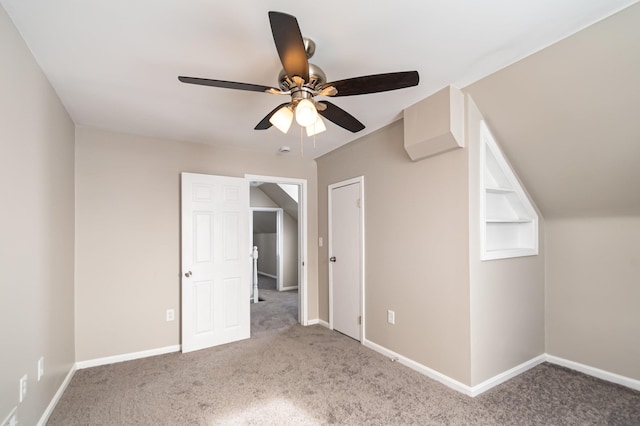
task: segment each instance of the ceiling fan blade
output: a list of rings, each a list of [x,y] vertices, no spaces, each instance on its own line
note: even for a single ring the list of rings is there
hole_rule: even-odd
[[[350,114],[342,109],[329,102],[323,101],[318,103],[325,105],[326,109],[322,110],[318,109],[319,114],[329,120],[341,127],[354,133],[362,130],[366,127],[363,124]]]
[[[309,82],[309,67],[303,40],[298,24],[297,19],[293,16],[285,13],[270,11],[269,14],[270,23],[275,44],[283,67],[288,77],[292,79],[295,75],[301,78],[306,82]]]
[[[320,90],[330,87],[335,87],[337,91],[336,97],[366,94],[395,90],[415,86],[419,84],[419,75],[417,71],[407,71],[403,72],[399,72],[379,74],[352,78],[324,84]]]
[[[280,91],[271,87],[253,84],[211,79],[189,77],[181,76],[177,77],[181,82],[185,83],[208,86],[231,89],[251,91],[260,92],[267,92],[271,90],[275,90]]]
[[[254,129],[255,130],[264,130],[269,129],[272,125],[270,121],[269,121],[272,116],[281,108],[289,104],[289,102],[288,102],[281,104],[276,107],[259,122]]]

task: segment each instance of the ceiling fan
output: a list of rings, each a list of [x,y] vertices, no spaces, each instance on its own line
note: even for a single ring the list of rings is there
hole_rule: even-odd
[[[291,96],[291,100],[277,106],[255,126],[255,130],[265,130],[273,125],[286,134],[289,129],[294,117],[300,126],[305,127],[309,137],[326,130],[320,115],[341,127],[354,133],[362,130],[366,127],[352,115],[330,102],[315,100],[316,96],[338,97],[381,92],[416,86],[419,81],[418,71],[395,72],[357,77],[327,83],[325,73],[318,66],[308,62],[315,52],[315,44],[312,40],[302,37],[297,20],[294,16],[281,12],[269,11],[269,19],[274,40],[283,68],[278,77],[279,89],[261,85],[220,80],[180,76],[179,80],[184,83]]]

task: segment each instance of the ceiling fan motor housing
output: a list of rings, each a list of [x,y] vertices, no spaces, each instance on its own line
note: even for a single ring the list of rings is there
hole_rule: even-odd
[[[309,88],[312,90],[316,90],[328,81],[324,72],[320,67],[314,64],[309,63],[309,81],[305,82],[304,86]],[[279,86],[281,90],[286,91],[292,90],[293,91],[296,85],[291,78],[287,76],[286,72],[283,68],[279,73],[278,78]]]

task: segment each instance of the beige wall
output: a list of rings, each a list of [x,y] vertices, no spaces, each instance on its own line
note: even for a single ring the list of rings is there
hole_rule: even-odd
[[[245,173],[307,179],[309,194],[309,242],[317,241],[316,194],[316,169],[313,160],[278,155],[270,156],[232,149],[214,148],[206,145],[149,138],[79,127],[76,131],[76,254],[76,298],[77,303],[76,352],[77,360],[81,361],[179,344],[179,321],[165,322],[165,310],[173,307],[179,316],[180,265],[179,174],[184,171],[242,177]],[[309,319],[317,318],[317,249],[315,244],[308,244]]]
[[[466,384],[470,384],[470,341],[469,318],[468,180],[467,151],[460,149],[416,162],[410,160],[403,147],[403,122],[399,121],[338,149],[318,159],[318,186],[319,234],[327,243],[327,185],[363,174],[365,191],[366,286],[365,309],[366,338]],[[319,287],[320,317],[328,321],[328,243],[319,252]],[[396,311],[396,325],[386,324],[387,309]]]
[[[272,207],[276,208],[279,207],[274,201],[259,188],[251,185],[250,190],[250,207]]]
[[[277,233],[259,233],[253,235],[254,241],[253,239],[254,244],[258,249],[258,272],[273,276],[277,276]]]
[[[0,421],[17,405],[20,424],[32,425],[37,423],[74,363],[74,303],[73,299],[74,213],[74,126],[61,103],[2,7],[0,7],[0,131],[0,193],[2,201],[0,228],[0,268],[2,275],[0,282],[0,333],[2,337],[0,357]],[[25,400],[18,404],[18,383],[23,374],[28,374],[28,392]],[[45,360],[45,375],[37,382],[37,362],[42,355]]]
[[[546,351],[550,354],[640,380],[640,337],[639,300],[638,219],[640,215],[640,122],[638,118],[639,84],[629,84],[640,76],[640,24],[640,2],[465,88],[473,97],[496,137],[546,219],[546,325]]]
[[[547,221],[547,245],[546,330],[547,350],[549,354],[635,379],[640,381],[640,251],[638,247],[640,240],[640,216],[557,219]]]
[[[544,315],[545,264],[544,229],[544,220],[539,213],[539,255],[487,261],[480,261],[481,248],[480,243],[480,175],[481,171],[480,158],[480,123],[483,118],[472,99],[467,96],[467,127],[467,143],[469,155],[469,203],[470,207],[469,224],[470,297],[471,315],[471,384],[476,385],[533,358],[545,352]]]

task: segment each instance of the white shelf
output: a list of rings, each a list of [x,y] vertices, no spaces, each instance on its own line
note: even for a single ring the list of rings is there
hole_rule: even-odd
[[[481,191],[481,230],[482,260],[490,260],[534,255],[538,255],[538,217],[536,212],[485,124],[483,121],[481,140]]]
[[[488,193],[502,194],[505,193],[514,193],[515,191],[511,188],[490,187],[489,187],[486,187],[485,190]]]

